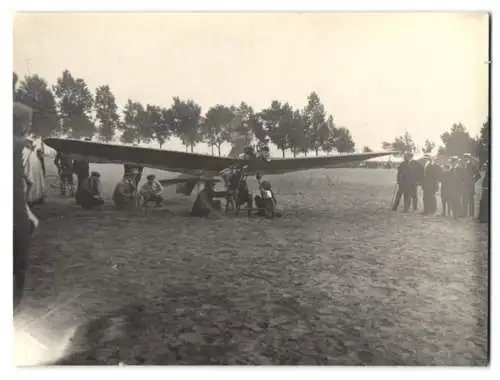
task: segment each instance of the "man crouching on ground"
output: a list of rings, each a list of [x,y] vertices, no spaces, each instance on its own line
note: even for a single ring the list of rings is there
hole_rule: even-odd
[[[150,202],[155,202],[157,207],[161,205],[163,201],[162,192],[163,192],[163,188],[160,182],[156,179],[155,175],[152,174],[147,176],[147,181],[142,187],[140,191],[141,201],[142,199],[142,205],[146,205]]]
[[[210,214],[215,215],[219,215],[220,213],[217,207],[220,208],[220,203],[215,205],[214,197],[223,195],[226,192],[217,192],[214,190],[215,182],[210,180],[205,183],[204,189],[199,193],[194,204],[190,215],[193,216],[204,217],[208,217]]]
[[[136,203],[136,193],[135,180],[135,174],[131,174],[127,173],[123,178],[117,185],[113,193],[113,201],[118,209],[126,209],[133,208]]]
[[[102,193],[102,185],[100,179],[100,172],[92,172],[90,176],[83,181],[81,185],[80,191],[77,195],[77,204],[81,205],[82,208],[86,209],[90,209],[104,204]]]

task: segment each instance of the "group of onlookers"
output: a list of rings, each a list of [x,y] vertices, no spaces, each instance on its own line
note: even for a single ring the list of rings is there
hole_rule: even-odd
[[[466,153],[461,157],[451,157],[447,165],[438,165],[432,157],[428,155],[424,157],[423,163],[412,159],[412,153],[406,153],[403,161],[398,168],[397,178],[398,188],[392,208],[396,211],[402,197],[404,205],[403,212],[408,212],[411,206],[414,212],[418,209],[418,186],[423,189],[423,215],[429,215],[437,213],[437,202],[436,195],[440,190],[441,206],[441,216],[451,216],[456,219],[464,217],[475,217],[475,194],[476,184],[481,177],[480,169],[478,163],[471,155]],[[489,170],[486,162],[480,207],[480,211],[477,217],[480,222],[487,221],[487,217],[489,205],[488,192]]]

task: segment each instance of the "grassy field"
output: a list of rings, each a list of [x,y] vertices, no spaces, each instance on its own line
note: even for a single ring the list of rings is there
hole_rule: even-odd
[[[140,305],[142,310],[123,336],[114,343],[120,348],[121,360],[131,363],[162,364],[315,364],[342,365],[487,365],[488,261],[487,225],[478,225],[471,219],[455,220],[389,211],[395,176],[394,170],[362,169],[331,169],[268,177],[276,191],[283,218],[272,220],[245,217],[202,220],[186,216],[194,200],[176,195],[173,187],[165,191],[169,199],[165,207],[143,211],[117,212],[110,202],[101,210],[86,211],[74,205],[73,199],[60,197],[53,189],[46,205],[34,209],[41,223],[36,233],[25,306],[41,317],[52,304],[77,296],[44,321],[59,331],[75,323],[119,309],[125,305]],[[99,165],[108,199],[123,170],[119,166]],[[109,353],[106,363],[116,362]],[[91,346],[87,338],[79,344]],[[169,173],[160,173],[159,178],[169,177]]]

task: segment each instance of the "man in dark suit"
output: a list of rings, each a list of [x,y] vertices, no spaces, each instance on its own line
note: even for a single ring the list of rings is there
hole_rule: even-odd
[[[423,198],[424,208],[423,213],[424,215],[435,214],[437,210],[436,194],[439,188],[440,171],[439,167],[429,155],[425,156],[426,163],[424,167],[424,172],[422,184],[423,192]]]
[[[397,211],[401,197],[403,197],[404,207],[403,212],[408,212],[411,202],[414,212],[417,208],[418,203],[417,190],[417,184],[419,181],[421,175],[420,171],[421,165],[412,160],[413,154],[409,152],[404,154],[404,159],[398,168],[397,177],[398,189],[392,210]]]

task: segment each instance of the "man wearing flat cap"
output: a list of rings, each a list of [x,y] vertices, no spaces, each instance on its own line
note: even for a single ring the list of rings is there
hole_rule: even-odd
[[[104,203],[102,192],[102,186],[99,172],[93,171],[89,177],[84,180],[77,196],[77,202],[82,208],[87,209],[95,208],[95,207],[103,205]]]
[[[157,207],[161,205],[163,201],[162,193],[163,191],[163,187],[160,182],[156,179],[155,175],[152,174],[147,176],[147,180],[142,187],[139,193],[141,197],[142,203],[143,205],[147,205],[150,202],[155,202]]]

